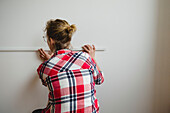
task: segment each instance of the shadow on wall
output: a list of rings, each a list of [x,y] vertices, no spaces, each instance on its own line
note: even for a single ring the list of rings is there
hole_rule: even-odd
[[[170,113],[170,6],[170,1],[168,0],[159,0],[159,3],[158,28],[156,51],[155,72],[155,93],[154,91],[155,96],[154,99],[155,99],[154,104],[154,113]]]

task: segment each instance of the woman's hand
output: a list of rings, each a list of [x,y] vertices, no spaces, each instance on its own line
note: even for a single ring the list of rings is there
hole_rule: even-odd
[[[82,47],[83,50],[81,51],[87,52],[93,59],[95,56],[95,46],[93,44],[92,46],[88,44],[83,46]]]
[[[88,53],[89,55],[90,53],[90,55],[94,60],[98,69],[100,70],[100,68],[97,63],[95,59],[95,50],[96,50],[94,45],[91,46],[87,44],[86,46],[85,44],[82,48],[84,49],[81,51],[84,51]]]
[[[50,52],[48,53],[47,53],[41,48],[42,49],[38,49],[38,51],[40,54],[39,53],[40,58],[44,61],[50,59],[48,58],[52,58],[50,57],[54,54]]]

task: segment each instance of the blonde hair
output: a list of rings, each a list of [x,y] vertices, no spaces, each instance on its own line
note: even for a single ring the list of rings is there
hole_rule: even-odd
[[[55,50],[56,51],[62,49],[64,49],[68,47],[69,45],[70,47],[70,43],[73,33],[77,30],[75,24],[69,25],[67,21],[65,20],[58,19],[54,20],[52,19],[48,21],[47,22],[46,27],[44,31],[46,31],[46,33],[48,37],[53,39],[55,42],[55,46],[54,44]]]

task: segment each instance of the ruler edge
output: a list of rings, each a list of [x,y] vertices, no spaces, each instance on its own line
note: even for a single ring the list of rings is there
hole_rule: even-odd
[[[50,51],[50,49],[46,47],[0,47],[0,52],[35,52],[39,51],[37,50],[41,48],[45,50],[43,51]],[[79,51],[83,49],[81,48],[76,47],[71,49],[71,50],[75,51]],[[96,46],[96,51],[104,51],[107,49],[103,48],[97,48]]]

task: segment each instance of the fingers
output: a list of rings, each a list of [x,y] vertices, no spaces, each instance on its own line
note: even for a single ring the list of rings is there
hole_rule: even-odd
[[[39,54],[40,58],[44,61],[49,59],[53,54],[53,52],[50,56],[50,54],[45,52],[41,47],[39,50],[38,48],[38,52],[41,54]]]
[[[91,46],[93,46],[93,50],[95,50],[96,49],[94,45]]]
[[[38,49],[40,54],[44,56],[46,55],[45,51],[41,48],[42,49]]]
[[[81,48],[85,49],[82,51],[87,52],[93,59],[95,56],[95,49],[96,49],[94,45],[90,46],[92,45],[86,44],[88,45],[85,45]]]
[[[43,55],[46,55],[46,53],[42,48],[40,49]]]
[[[89,52],[90,48],[88,45],[84,45],[84,46]]]
[[[45,51],[41,48],[42,49],[38,49],[38,50],[40,54],[39,55],[42,60],[46,59],[46,55]]]
[[[43,54],[46,54],[46,52],[42,49]]]
[[[87,52],[89,52],[89,49],[85,46],[81,47]]]
[[[91,45],[87,44],[88,48],[91,50],[92,49]]]
[[[43,59],[44,59],[44,56],[42,55],[39,56]]]
[[[92,46],[88,44],[86,46],[85,44],[82,48],[86,50],[86,51],[95,50],[95,46],[93,44]]]

